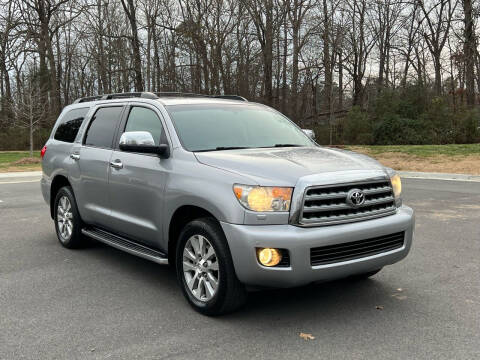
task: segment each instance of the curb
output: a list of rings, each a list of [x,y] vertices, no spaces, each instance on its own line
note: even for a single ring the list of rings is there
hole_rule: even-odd
[[[0,179],[20,178],[26,178],[41,177],[42,175],[42,171],[29,171],[27,172],[12,172],[0,173]]]
[[[396,172],[403,178],[412,179],[417,179],[440,180],[455,181],[472,182],[480,182],[480,176],[476,175],[461,174],[441,173],[417,172],[401,171]]]

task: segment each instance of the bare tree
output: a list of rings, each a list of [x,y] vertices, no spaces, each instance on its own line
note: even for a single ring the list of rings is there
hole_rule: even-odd
[[[26,86],[16,99],[12,106],[15,116],[15,126],[28,130],[29,138],[29,156],[33,158],[34,142],[34,137],[33,139],[34,132],[38,130],[40,124],[49,110],[46,103],[42,102],[42,98],[39,87],[35,85],[34,81],[28,80]]]
[[[444,0],[430,1],[431,6],[426,8],[424,0],[418,0],[419,4],[424,16],[423,37],[425,38],[427,45],[432,57],[435,71],[435,83],[434,87],[436,95],[439,96],[442,94],[442,65],[441,56],[450,32],[453,18],[458,2],[458,0]]]
[[[473,109],[480,86],[480,56],[477,39],[480,4],[478,0],[139,0],[0,0],[0,127],[21,132],[16,117],[9,107],[24,95],[32,78],[39,89],[40,103],[48,105],[48,111],[36,128],[49,128],[62,106],[81,96],[124,91],[181,91],[210,94],[239,94],[249,99],[271,105],[290,116],[301,125],[329,126],[328,142],[340,141],[337,135],[345,124],[337,121],[353,106],[359,106],[364,113],[376,112],[382,91],[395,97],[417,86],[420,100],[427,107],[433,94],[458,112],[463,111],[464,104]],[[381,116],[374,115],[374,121],[381,121]],[[45,137],[48,131],[38,132]]]

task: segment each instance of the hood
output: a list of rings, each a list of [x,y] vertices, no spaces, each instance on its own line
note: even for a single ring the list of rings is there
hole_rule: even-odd
[[[271,185],[271,180],[277,185],[295,185],[299,178],[310,175],[341,171],[360,170],[384,170],[383,166],[375,160],[367,156],[344,150],[319,147],[291,147],[287,148],[249,149],[216,151],[208,152],[198,152],[194,154],[200,163],[233,172],[253,178],[260,185]]]

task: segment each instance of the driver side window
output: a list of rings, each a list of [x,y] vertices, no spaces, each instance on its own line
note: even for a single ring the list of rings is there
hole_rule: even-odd
[[[154,111],[150,109],[143,107],[135,106],[131,108],[127,121],[124,132],[139,131],[146,131],[150,133],[155,141],[155,145],[159,145],[161,138],[163,129],[161,121]]]

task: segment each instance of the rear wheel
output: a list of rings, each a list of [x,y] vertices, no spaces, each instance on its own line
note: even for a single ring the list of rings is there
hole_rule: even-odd
[[[81,232],[82,222],[80,217],[78,211],[74,195],[71,187],[65,186],[60,189],[56,195],[54,205],[54,218],[57,237],[60,243],[67,248],[79,248],[82,244],[82,236]]]
[[[239,281],[236,276],[227,242],[222,230],[216,221],[210,218],[203,218],[188,223],[181,233],[177,244],[176,255],[176,267],[179,283],[186,298],[193,308],[204,315],[218,315],[233,311],[242,305],[246,299],[246,292],[244,287]]]

